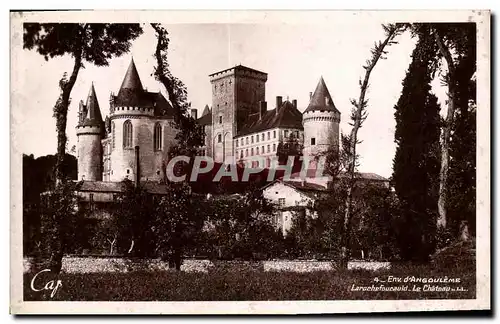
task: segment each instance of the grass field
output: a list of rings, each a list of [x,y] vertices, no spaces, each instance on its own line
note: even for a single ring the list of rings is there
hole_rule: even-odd
[[[39,275],[35,281],[35,288],[39,289],[51,280],[60,280],[62,285],[51,298],[51,290],[33,291],[30,286],[34,273],[27,273],[24,277],[24,300],[97,301],[216,301],[229,300],[233,301],[252,300],[348,300],[373,299],[475,299],[475,266],[469,265],[435,268],[431,266],[399,265],[390,270],[377,272],[361,271],[300,273],[251,271],[253,272],[217,271],[205,273],[193,273],[166,271],[158,272],[103,273],[89,274],[65,274],[53,275],[46,273]],[[412,276],[419,278],[459,278],[460,282],[444,283],[412,282]],[[406,291],[363,291],[361,287],[399,287],[403,289],[407,286]],[[387,282],[389,276],[400,278],[402,282]],[[433,286],[451,291],[431,291]]]

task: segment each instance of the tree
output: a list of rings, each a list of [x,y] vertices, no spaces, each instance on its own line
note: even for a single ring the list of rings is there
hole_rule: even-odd
[[[393,164],[393,172],[392,181],[402,209],[402,223],[406,225],[399,236],[399,243],[403,259],[425,261],[433,251],[435,243],[437,208],[439,185],[440,148],[439,144],[440,132],[440,108],[435,95],[431,93],[431,87],[430,83],[434,77],[435,70],[432,63],[436,49],[435,41],[428,32],[421,30],[417,44],[412,54],[412,60],[403,83],[402,93],[395,107],[396,128],[395,133],[396,152]]]
[[[111,58],[128,52],[132,41],[142,34],[142,29],[139,24],[102,24],[80,23],[24,23],[23,48],[30,50],[34,49],[47,60],[59,56],[69,55],[74,59],[73,69],[68,79],[66,71],[59,82],[60,94],[53,109],[54,116],[56,120],[57,140],[57,147],[55,175],[57,185],[63,184],[65,176],[63,170],[64,159],[67,142],[66,130],[67,118],[71,92],[76,81],[80,68],[84,67],[83,63],[88,62],[100,66],[107,66]],[[54,256],[62,257],[62,251],[54,251]],[[56,265],[61,263],[61,260],[55,260]]]
[[[103,24],[81,23],[24,23],[23,48],[30,50],[34,49],[47,60],[59,56],[69,55],[74,59],[73,69],[68,79],[65,72],[59,83],[61,93],[53,109],[56,120],[57,134],[57,158],[55,175],[58,182],[62,181],[64,175],[62,169],[67,140],[66,134],[67,114],[70,102],[71,91],[76,81],[80,68],[84,67],[84,61],[100,66],[107,66],[111,58],[128,52],[132,41],[142,34],[142,29],[139,24]]]
[[[342,140],[346,145],[346,153],[348,158],[347,169],[348,177],[347,194],[345,202],[345,213],[343,221],[341,252],[341,268],[347,268],[347,264],[349,257],[349,253],[348,249],[349,243],[349,225],[352,212],[352,201],[353,191],[356,180],[355,174],[357,157],[356,146],[358,143],[357,134],[359,129],[366,118],[366,109],[368,102],[365,98],[368,87],[370,75],[379,59],[385,59],[384,55],[387,54],[385,48],[396,43],[393,39],[403,31],[403,26],[398,24],[392,24],[388,25],[383,25],[386,37],[384,41],[379,41],[371,51],[372,56],[363,67],[365,70],[364,80],[359,82],[360,88],[360,95],[358,100],[351,99],[351,103],[353,107],[351,114],[352,125],[353,127],[350,134],[347,138]]]
[[[449,179],[452,145],[453,137],[457,134],[453,130],[459,130],[457,137],[463,136],[470,139],[465,145],[472,150],[470,138],[475,137],[475,126],[466,119],[475,119],[475,110],[468,107],[475,102],[475,87],[471,87],[472,79],[476,69],[476,27],[474,23],[444,23],[440,24],[430,24],[431,32],[435,39],[438,50],[434,59],[439,62],[444,58],[448,70],[441,69],[443,80],[447,87],[447,109],[442,131],[440,181],[438,205],[439,215],[437,222],[438,227],[447,228],[447,211],[449,207],[450,179]],[[468,157],[460,172],[454,174],[467,184],[462,189],[467,190],[474,186],[475,174],[475,160]],[[473,198],[469,192],[467,202],[471,205]],[[421,24],[416,24],[415,29],[426,28]],[[454,151],[459,154],[458,158],[465,157],[463,153]],[[460,118],[460,120],[457,125],[455,118]],[[461,128],[466,124],[466,129]],[[461,167],[456,164],[457,169]]]
[[[289,156],[293,156],[295,158],[294,162],[298,162],[302,154],[303,146],[300,142],[298,138],[292,133],[291,135],[287,137],[284,142],[281,138],[277,147],[277,151],[276,156],[277,154],[279,164],[282,165],[286,164]]]

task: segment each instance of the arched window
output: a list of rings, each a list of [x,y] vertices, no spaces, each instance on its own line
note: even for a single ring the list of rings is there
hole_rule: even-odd
[[[159,151],[162,150],[162,137],[163,139],[162,132],[162,128],[160,123],[156,123],[154,127],[154,149],[155,151]]]
[[[115,124],[113,121],[111,125],[112,131],[112,147],[114,150],[115,146]]]
[[[128,120],[124,122],[123,129],[123,147],[126,148],[132,148],[132,139],[133,129],[132,124],[130,120]]]

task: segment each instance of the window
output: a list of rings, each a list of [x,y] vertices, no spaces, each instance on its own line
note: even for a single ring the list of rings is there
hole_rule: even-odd
[[[238,151],[236,149],[236,156],[238,156]]]
[[[251,136],[251,142],[253,145],[254,141],[254,136]]]
[[[264,145],[262,145],[261,148],[262,155],[263,154],[265,153]]]
[[[123,129],[123,147],[126,148],[132,148],[132,139],[133,129],[132,124],[130,120],[128,120],[124,122]]]
[[[315,138],[311,138],[311,145],[315,145]]]
[[[162,128],[160,123],[156,123],[154,127],[154,149],[155,151],[159,151],[162,150]]]
[[[248,145],[249,144],[249,140],[247,136],[246,138],[246,144]]]
[[[268,158],[266,159],[267,163],[267,167],[269,168],[270,166],[270,162],[271,162],[270,158]]]
[[[273,138],[276,138],[276,132],[274,129],[273,134]]]
[[[284,137],[287,138],[288,136],[288,130],[285,130],[284,133]]]
[[[256,155],[259,155],[259,147],[257,147],[256,150]]]
[[[270,132],[267,132],[267,139],[270,140]]]
[[[244,145],[244,139],[242,137],[241,141],[241,145]]]
[[[220,134],[218,134],[218,143],[221,143],[222,141],[222,135]]]
[[[89,195],[89,199],[90,209],[92,210],[96,209],[94,207],[94,197],[93,193],[90,193]]]
[[[273,144],[273,152],[277,151],[276,150],[276,144]]]
[[[251,148],[251,156],[255,155],[254,154],[254,148]]]
[[[267,151],[269,154],[270,150],[270,146],[268,143],[267,147]]]
[[[236,143],[236,147],[238,147],[239,141],[237,139],[235,145]]]
[[[245,156],[248,156],[248,147],[245,151]]]
[[[115,124],[113,121],[111,125],[112,125],[111,129],[112,127],[112,147],[114,150],[115,146]]]
[[[222,124],[222,118],[224,117],[220,116],[219,117],[219,124]]]
[[[279,207],[284,207],[285,205],[285,198],[280,198],[279,197],[278,202]]]
[[[259,140],[259,135],[256,135],[256,141],[258,144]]]
[[[240,154],[240,158],[243,158],[243,150],[241,150]]]
[[[265,140],[265,136],[263,132],[261,135],[261,141],[264,141]]]

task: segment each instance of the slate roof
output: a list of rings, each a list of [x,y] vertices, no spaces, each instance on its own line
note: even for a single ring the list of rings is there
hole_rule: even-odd
[[[323,77],[321,77],[316,88],[308,106],[304,113],[312,111],[332,111],[341,114],[335,106],[331,96],[325,83]]]
[[[290,101],[286,100],[280,107],[265,112],[261,119],[259,121],[259,114],[256,113],[249,115],[246,121],[238,132],[237,136],[240,136],[279,127],[282,128],[294,128],[303,130],[302,119],[302,114]],[[278,113],[276,113],[276,109],[278,109]]]
[[[373,181],[383,181],[387,182],[390,180],[386,178],[375,173],[373,173],[357,172],[356,175],[357,179]],[[315,178],[316,176],[316,169],[307,169],[305,173],[306,173],[306,178]],[[296,172],[296,173],[291,174],[291,179],[300,179],[300,172]],[[337,176],[340,178],[344,178],[348,177],[346,172],[342,172]],[[318,176],[328,176],[325,174],[321,174]]]
[[[211,111],[208,105],[207,104],[204,108],[203,112],[202,113],[202,117],[210,113]]]
[[[212,112],[208,112],[210,113],[204,114],[196,121],[200,124],[199,125],[205,126],[203,125],[211,125],[212,123]]]
[[[81,124],[84,126],[102,126],[103,121],[93,83],[92,83],[86,103],[84,106],[85,116],[84,116]]]
[[[154,107],[154,116],[173,117],[173,109],[171,105],[160,92],[149,92],[144,90],[136,67],[134,61],[132,59],[126,73],[119,91],[117,95],[113,97],[115,106],[128,106],[149,108]]]

